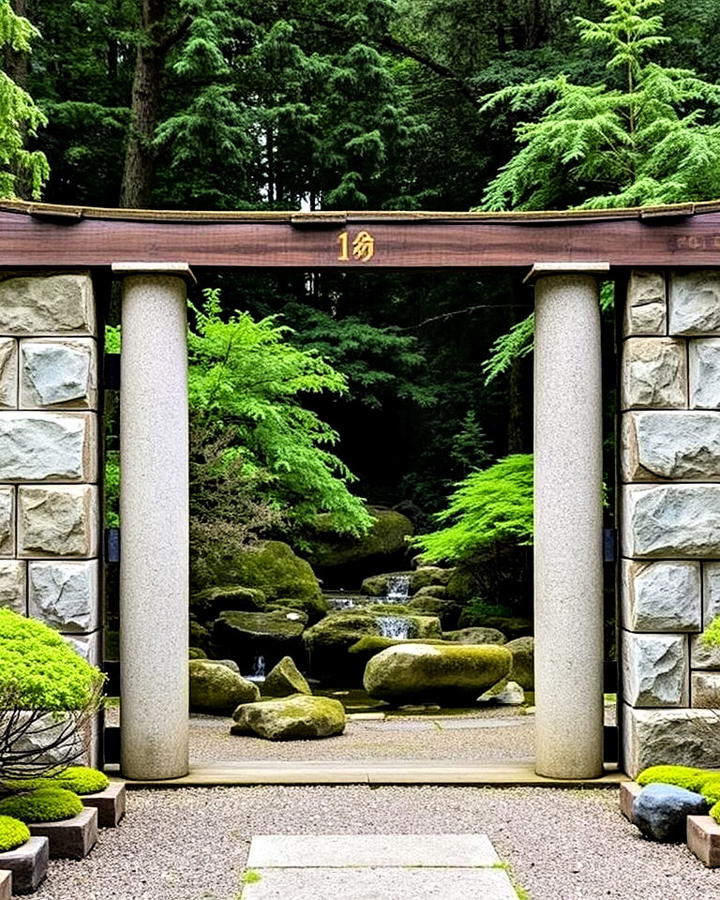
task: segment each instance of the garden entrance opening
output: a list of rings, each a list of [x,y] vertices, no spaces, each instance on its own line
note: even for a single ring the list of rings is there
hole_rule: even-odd
[[[707,268],[720,263],[720,205],[570,213],[506,214],[368,213],[177,213],[56,207],[19,203],[4,203],[0,218],[3,264],[9,269],[94,272],[98,278],[111,274],[122,282],[121,442],[123,472],[121,498],[123,536],[121,560],[122,773],[133,779],[160,779],[184,776],[188,770],[187,671],[188,586],[186,285],[194,270],[289,268],[311,271],[342,267],[400,269],[500,268],[513,270],[533,280],[535,291],[535,603],[536,771],[559,779],[600,777],[603,764],[602,697],[602,527],[601,366],[599,281],[627,279],[630,268]],[[627,536],[631,556],[663,555],[664,545],[647,550],[641,542],[648,536],[632,526]],[[643,493],[638,491],[632,513],[639,522]]]

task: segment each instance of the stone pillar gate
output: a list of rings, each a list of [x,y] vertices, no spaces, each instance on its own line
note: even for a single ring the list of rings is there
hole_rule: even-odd
[[[686,270],[676,272],[636,271],[629,274],[621,371],[621,439],[619,449],[621,492],[620,702],[625,768],[631,774],[652,763],[720,764],[720,653],[703,647],[698,635],[720,609],[720,271]],[[98,331],[90,274],[67,269],[55,272],[0,276],[0,604],[39,618],[66,635],[79,652],[95,663],[101,662],[98,380]],[[124,279],[124,442],[123,525],[125,530],[123,662],[126,680],[124,769],[136,778],[173,777],[187,768],[186,684],[186,427],[184,403],[184,269],[137,264],[113,267]],[[542,552],[538,591],[538,680],[544,694],[538,705],[538,769],[564,778],[599,774],[599,718],[598,461],[599,372],[595,282],[587,273],[561,274],[562,267],[538,282],[538,398],[545,407],[538,421],[538,541]],[[558,438],[575,447],[558,468]],[[163,647],[151,645],[142,636],[163,633]],[[175,586],[158,598],[159,584]]]

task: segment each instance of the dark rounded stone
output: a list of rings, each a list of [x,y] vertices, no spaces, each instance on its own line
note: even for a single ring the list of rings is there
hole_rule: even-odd
[[[644,788],[635,799],[632,810],[634,823],[648,839],[660,842],[683,842],[686,837],[686,820],[688,815],[707,815],[710,803],[701,795],[676,786],[660,783],[653,783]]]

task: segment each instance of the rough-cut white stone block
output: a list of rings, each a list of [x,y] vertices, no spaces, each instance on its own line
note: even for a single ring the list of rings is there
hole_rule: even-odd
[[[669,298],[669,333],[675,335],[687,335],[720,334],[720,272],[711,270],[697,270],[693,271],[673,273],[670,277]]]
[[[720,709],[720,672],[704,671],[694,671],[691,675],[691,704],[693,708],[716,709]]]
[[[622,374],[622,408],[685,408],[687,404],[687,371],[685,345],[684,341],[662,338],[630,338],[624,342]]]
[[[82,561],[33,561],[28,564],[28,609],[30,615],[63,632],[91,632],[98,626],[98,562],[94,560]]]
[[[669,764],[708,767],[720,767],[720,719],[714,711],[698,709],[637,709],[622,703],[621,713],[623,717],[623,753],[624,771],[633,779],[643,769],[652,765]]]
[[[720,670],[720,647],[709,646],[704,641],[702,635],[693,635],[691,638],[691,669],[712,670]]]
[[[98,521],[97,488],[91,485],[73,486],[48,486],[21,486],[18,490],[18,533],[19,555],[25,557],[66,556],[97,557]]]
[[[674,707],[688,705],[688,649],[687,638],[683,635],[655,634],[638,634],[622,631],[622,650],[624,685],[623,695],[626,702],[636,707]]]
[[[626,560],[622,560],[623,588],[623,626],[629,630],[636,632],[696,632],[702,630],[701,589],[700,563],[688,561],[663,561],[648,563]]]
[[[690,407],[697,409],[720,409],[720,339],[694,339],[689,342],[689,367]]]
[[[20,407],[25,408],[66,407],[95,408],[97,399],[96,380],[96,341],[91,338],[71,338],[63,340],[24,340],[20,342]]]
[[[635,270],[630,275],[625,313],[624,332],[626,336],[648,335],[653,336],[666,334],[666,296],[664,275],[658,272]]]
[[[95,334],[95,319],[92,284],[88,274],[61,275],[11,278],[0,281],[0,334],[10,335]]]
[[[10,557],[15,555],[15,488],[8,486],[2,486],[0,489],[0,556]]]
[[[646,481],[662,479],[672,479],[686,481],[720,481],[720,412],[668,411],[633,411],[624,413],[622,423],[622,446],[623,478],[627,481]]]
[[[706,561],[703,564],[703,627],[706,628],[716,616],[720,615],[720,562]]]
[[[0,481],[44,481],[48,480],[66,482],[96,480],[96,416],[92,413],[57,413],[0,411]]]
[[[674,485],[626,485],[624,489],[623,556],[636,558],[680,557],[693,558],[720,557],[720,485]]]
[[[99,666],[101,664],[100,651],[100,645],[101,631],[98,630],[90,634],[67,634],[63,635],[67,641],[80,656],[85,659],[93,665]]]
[[[0,608],[9,608],[23,615],[27,615],[26,588],[26,563],[21,560],[0,560]]]
[[[1,338],[0,343],[0,407],[17,408],[18,402],[17,342],[11,338]]]

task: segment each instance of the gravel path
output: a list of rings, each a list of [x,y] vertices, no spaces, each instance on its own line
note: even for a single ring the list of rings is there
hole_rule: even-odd
[[[339,786],[261,786],[257,787],[136,791],[130,793],[128,816],[118,829],[102,832],[100,843],[86,860],[79,862],[53,860],[48,880],[35,897],[39,900],[236,900],[251,836],[264,833],[487,833],[502,858],[511,864],[513,876],[534,900],[597,900],[611,898],[654,900],[719,900],[720,870],[706,870],[684,847],[649,843],[619,815],[617,790],[565,790],[544,788],[397,787]]]

